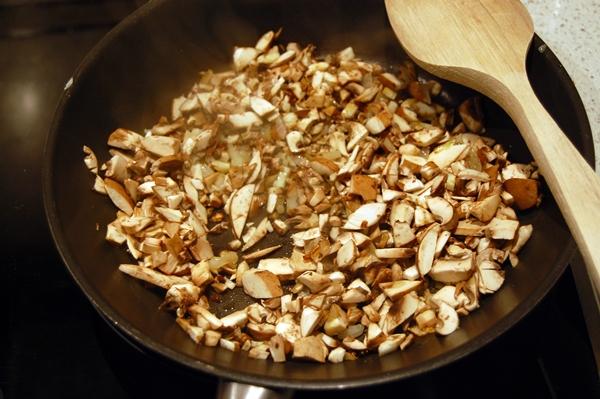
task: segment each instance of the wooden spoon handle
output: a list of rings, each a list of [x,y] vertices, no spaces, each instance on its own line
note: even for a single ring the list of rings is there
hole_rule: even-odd
[[[515,122],[526,142],[561,211],[582,254],[591,280],[598,293],[600,288],[600,178],[584,159],[545,109],[536,96],[526,76],[509,86],[511,93],[504,96],[502,105]]]

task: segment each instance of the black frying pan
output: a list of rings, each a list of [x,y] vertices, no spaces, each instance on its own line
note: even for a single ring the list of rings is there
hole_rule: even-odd
[[[374,354],[349,363],[321,365],[292,361],[282,364],[248,358],[245,354],[196,346],[174,322],[173,314],[157,310],[163,295],[118,272],[117,264],[129,261],[126,253],[104,241],[104,225],[114,218],[114,208],[106,198],[91,191],[92,179],[83,164],[82,145],[93,147],[103,162],[107,158],[107,134],[119,126],[140,131],[156,122],[160,115],[169,114],[171,98],[188,91],[200,70],[210,68],[218,70],[228,67],[233,45],[252,45],[260,34],[270,29],[284,27],[282,42],[315,43],[321,53],[336,51],[350,44],[360,57],[390,65],[397,63],[405,57],[388,24],[383,2],[347,1],[213,1],[158,0],[147,3],[107,35],[85,59],[73,76],[73,84],[65,90],[48,137],[44,161],[43,190],[48,221],[58,249],[70,273],[92,303],[105,318],[137,344],[192,369],[251,384],[300,389],[317,389],[355,387],[410,377],[444,365],[469,354],[497,337],[517,322],[541,300],[562,273],[574,249],[573,242],[554,201],[546,190],[542,206],[521,216],[526,223],[534,223],[534,235],[522,252],[520,266],[508,271],[505,285],[498,293],[483,300],[480,309],[461,321],[461,329],[445,338],[431,335],[418,340],[407,350],[380,358]],[[530,78],[542,101],[589,162],[593,162],[593,148],[589,124],[579,97],[571,81],[553,54],[537,37],[531,47],[528,64]],[[531,158],[512,122],[495,104],[486,100],[484,106],[489,134],[508,146],[512,160],[528,162]],[[464,89],[448,84],[447,100],[455,103],[467,94]]]

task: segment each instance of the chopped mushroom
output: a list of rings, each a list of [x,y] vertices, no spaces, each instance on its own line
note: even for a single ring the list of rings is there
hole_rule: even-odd
[[[290,358],[337,363],[377,350],[380,356],[405,348],[424,334],[448,335],[459,327],[459,318],[479,308],[481,296],[497,292],[508,277],[503,269],[506,260],[516,267],[519,253],[533,233],[532,225],[521,225],[518,211],[537,206],[540,200],[539,174],[535,164],[511,163],[505,149],[486,134],[478,98],[469,98],[454,110],[439,104],[440,82],[421,80],[413,65],[405,62],[393,73],[380,65],[358,59],[351,46],[331,56],[318,57],[314,47],[290,43],[284,47],[275,42],[281,32],[269,31],[259,38],[254,46],[234,48],[232,71],[202,73],[189,92],[174,99],[168,113],[142,134],[121,127],[108,135],[109,160],[101,165],[91,148],[84,147],[84,164],[94,177],[93,190],[107,195],[115,207],[116,218],[106,225],[106,240],[123,247],[134,260],[118,267],[121,272],[166,290],[161,309],[174,313],[178,324],[197,344],[234,351],[246,351],[249,357],[284,362]],[[231,310],[228,296],[243,292],[251,305]],[[215,302],[228,311],[218,316],[210,310]]]
[[[327,348],[323,342],[318,338],[314,336],[310,336],[308,337],[303,337],[295,341],[293,345],[293,357],[296,358],[310,360],[315,361],[320,363],[324,363],[328,354]]]
[[[276,275],[266,270],[249,270],[242,275],[242,282],[244,290],[247,294],[254,298],[260,299],[280,297],[283,293],[279,280]]]

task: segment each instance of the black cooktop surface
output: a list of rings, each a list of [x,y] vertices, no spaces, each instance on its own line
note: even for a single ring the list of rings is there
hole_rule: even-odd
[[[0,0],[0,211],[0,225],[3,259],[0,263],[0,296],[4,310],[0,320],[0,398],[99,398],[208,397],[214,396],[217,382],[211,377],[190,372],[164,360],[156,358],[129,344],[100,318],[70,278],[55,250],[46,226],[41,197],[40,170],[44,139],[57,101],[72,72],[84,55],[111,27],[141,4],[142,0],[115,0],[103,2],[88,0]],[[556,286],[528,317],[493,343],[465,359],[420,377],[396,383],[352,391],[322,393],[298,392],[295,397],[349,398],[368,394],[416,398],[476,397],[581,398],[600,397],[600,388],[589,341],[571,272],[568,268]]]

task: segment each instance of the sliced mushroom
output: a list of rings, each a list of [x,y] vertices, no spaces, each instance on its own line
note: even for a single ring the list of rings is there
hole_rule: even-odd
[[[292,279],[294,274],[294,270],[290,264],[289,258],[270,258],[266,259],[260,259],[257,269],[260,270],[266,270],[272,273],[277,276],[281,280],[287,280]]]
[[[327,347],[325,345],[320,339],[314,336],[309,336],[307,337],[303,337],[296,340],[293,345],[293,358],[310,360],[315,361],[320,363],[324,363],[327,357],[328,353]]]
[[[380,248],[375,249],[374,253],[377,258],[384,259],[404,259],[413,257],[415,254],[415,250],[412,248]]]
[[[422,277],[428,274],[432,268],[436,250],[436,246],[440,229],[439,230],[439,226],[431,226],[423,236],[419,245],[417,253],[417,267]]]
[[[358,255],[358,250],[356,245],[354,241],[351,239],[345,242],[338,251],[336,257],[337,264],[339,268],[344,268],[351,265],[355,260]]]
[[[259,299],[280,297],[283,293],[279,280],[276,275],[266,270],[249,270],[242,275],[242,282],[245,293],[251,297]]]
[[[397,280],[399,281],[380,283],[379,286],[383,291],[387,297],[394,301],[398,300],[401,297],[410,292],[414,290],[421,285],[421,281]]]
[[[443,335],[448,335],[455,331],[459,326],[459,320],[458,315],[454,309],[450,306],[444,302],[440,302],[437,316],[438,322],[435,329],[438,334]]]
[[[374,202],[362,205],[352,213],[348,217],[347,221],[344,226],[344,229],[351,230],[359,230],[374,226],[384,214],[386,209],[386,204]]]
[[[474,256],[469,256],[462,259],[440,259],[436,260],[431,269],[429,275],[433,280],[448,284],[456,283],[467,280],[470,277],[474,270]]]
[[[510,220],[495,218],[493,218],[485,228],[486,236],[487,236],[493,239],[497,239],[512,240],[515,236],[516,233],[519,226],[519,222],[515,220]]]
[[[230,212],[233,229],[233,231],[236,237],[240,238],[242,234],[250,209],[255,188],[255,184],[248,184],[239,189],[232,198]]]
[[[121,264],[118,269],[124,273],[135,278],[142,280],[162,288],[167,289],[176,284],[188,284],[189,282],[185,278],[174,276],[169,276],[158,272],[149,268],[137,265],[125,264]]]
[[[426,201],[429,208],[432,213],[437,220],[441,223],[441,227],[445,229],[453,229],[458,221],[455,217],[455,211],[453,206],[449,202],[444,199],[440,197],[429,197]]]
[[[107,178],[104,181],[104,186],[107,193],[113,204],[128,215],[131,215],[133,212],[134,203],[133,202],[122,185],[115,181]]]
[[[486,223],[490,221],[495,215],[499,205],[500,205],[501,199],[500,195],[496,194],[488,197],[482,200],[477,202],[472,206],[470,210],[470,214],[474,216],[482,222]]]

